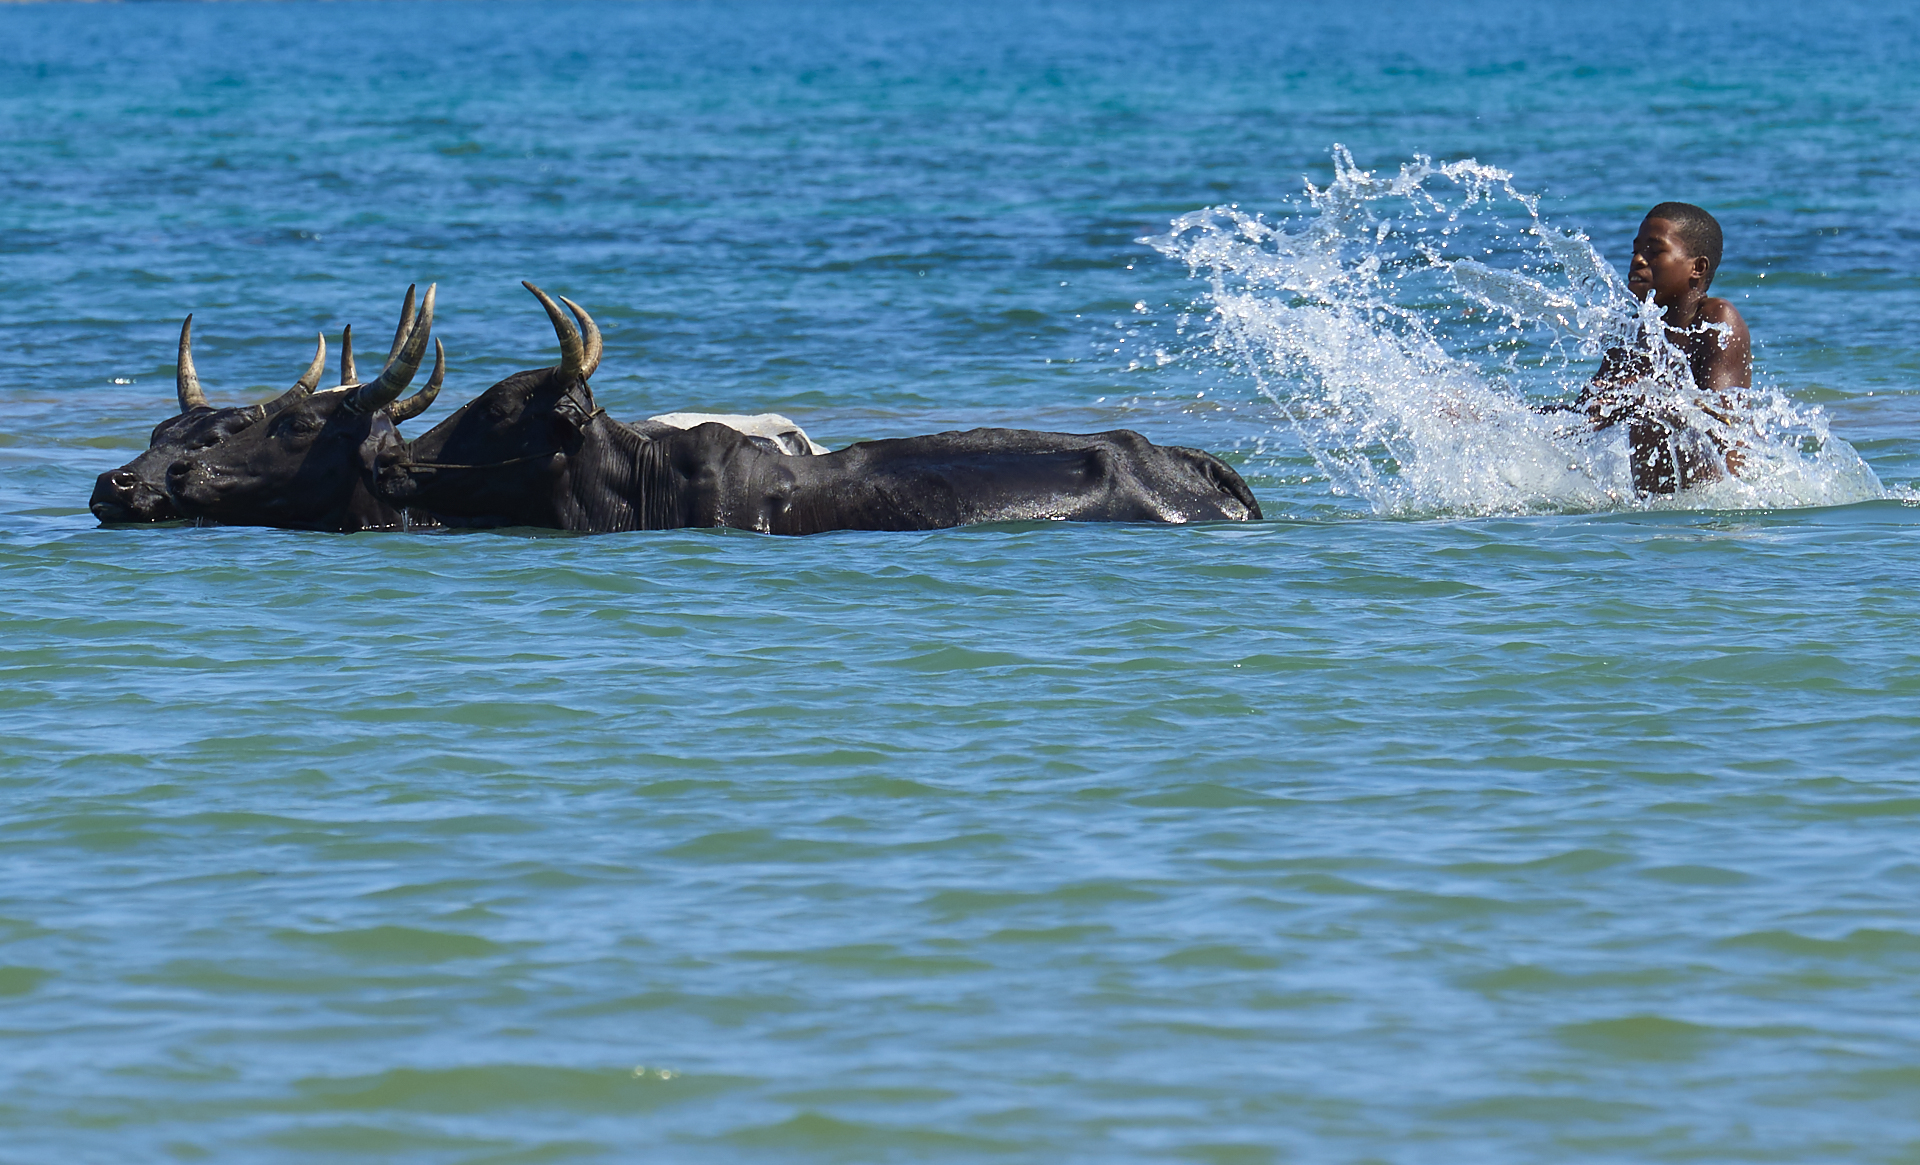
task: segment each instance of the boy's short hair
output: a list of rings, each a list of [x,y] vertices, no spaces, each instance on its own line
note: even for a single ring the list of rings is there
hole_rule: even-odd
[[[1705,283],[1709,287],[1722,259],[1723,237],[1721,227],[1711,214],[1699,206],[1681,202],[1663,202],[1650,210],[1644,217],[1648,219],[1663,219],[1675,224],[1681,237],[1693,255],[1706,257],[1710,263]]]

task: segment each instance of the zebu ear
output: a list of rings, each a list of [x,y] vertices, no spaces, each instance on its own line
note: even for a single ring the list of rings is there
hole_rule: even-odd
[[[550,415],[555,434],[563,443],[570,444],[578,441],[589,425],[596,411],[589,391],[568,392],[557,401]],[[578,388],[585,390],[585,385],[581,384]]]

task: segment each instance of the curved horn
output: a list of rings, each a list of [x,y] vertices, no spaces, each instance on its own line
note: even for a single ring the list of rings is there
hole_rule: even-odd
[[[324,370],[326,359],[326,342],[323,333],[318,336],[315,355],[308,368],[288,390],[274,399],[254,407],[256,419],[272,415],[298,400],[312,393]]]
[[[340,386],[347,386],[359,383],[353,353],[350,324],[343,329],[340,371]]]
[[[596,370],[601,358],[603,344],[600,332],[590,315],[568,298],[563,296],[559,298],[579,321],[583,333],[584,349],[584,362],[580,374],[582,380],[589,379]]]
[[[558,305],[542,290],[527,280],[522,283],[541,302],[551,321],[562,351],[562,363],[558,366],[564,378],[584,380],[588,371],[586,364],[586,349],[579,331]]]
[[[308,368],[289,391],[289,396],[297,389],[302,396],[311,393],[317,385],[323,372],[326,361],[326,343],[323,332],[317,336],[316,353]]]
[[[410,284],[405,296],[398,323],[387,359],[389,363],[398,356],[411,329],[415,308],[415,295],[417,284]]]
[[[428,383],[421,391],[406,399],[387,406],[387,413],[391,421],[397,424],[414,418],[431,406],[440,391],[446,369],[444,348],[439,339],[435,337],[436,362]]]
[[[208,402],[197,376],[191,353],[191,325],[193,316],[189,314],[184,321],[181,331],[178,349],[176,380],[177,399],[182,413],[198,407],[209,407]]]
[[[349,390],[346,406],[353,412],[367,413],[391,404],[410,383],[424,356],[424,350],[430,334],[437,285],[430,284],[401,351],[384,369],[376,381]]]

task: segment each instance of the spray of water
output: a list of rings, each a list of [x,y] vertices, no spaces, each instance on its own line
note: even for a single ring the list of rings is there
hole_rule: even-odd
[[[1390,175],[1359,169],[1345,148],[1334,147],[1335,178],[1325,187],[1308,186],[1294,213],[1275,223],[1228,206],[1196,211],[1174,220],[1167,234],[1143,241],[1183,263],[1207,285],[1200,308],[1206,340],[1278,410],[1338,494],[1359,499],[1376,513],[1407,516],[1592,510],[1628,507],[1747,509],[1841,504],[1887,496],[1873,472],[1847,443],[1831,435],[1821,411],[1797,405],[1765,385],[1728,399],[1703,398],[1651,301],[1638,302],[1584,236],[1543,221],[1536,198],[1515,188],[1510,173],[1469,160],[1438,164],[1421,156]],[[1632,351],[1645,375],[1633,392],[1679,422],[1711,457],[1734,448],[1737,473],[1662,496],[1636,493],[1625,424],[1599,430],[1571,406],[1605,352]]]

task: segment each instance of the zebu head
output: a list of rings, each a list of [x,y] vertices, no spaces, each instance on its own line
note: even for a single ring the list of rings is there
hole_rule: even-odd
[[[171,465],[189,454],[210,447],[315,390],[326,361],[325,336],[321,336],[313,363],[290,390],[271,401],[251,406],[212,408],[198,377],[191,350],[191,314],[182,325],[176,370],[176,392],[180,413],[158,424],[151,432],[149,448],[127,464],[99,475],[88,506],[102,524],[150,523],[174,520],[183,517],[167,492],[166,475]],[[432,404],[442,380],[439,371],[421,392],[387,407],[389,418],[397,423],[417,415]],[[409,287],[389,359],[396,355],[412,323],[415,289]],[[354,383],[350,326],[342,340],[342,385]]]
[[[350,358],[343,362],[343,379],[355,382],[275,402],[245,425],[175,460],[167,470],[167,491],[182,516],[204,518],[226,524],[346,530],[398,524],[398,515],[374,499],[367,488],[379,456],[401,445],[388,409],[411,382],[424,356],[431,329],[436,288],[430,287],[417,313],[405,321],[392,356],[375,382],[357,383]],[[444,378],[445,350],[436,340],[436,368],[424,395],[430,400]]]
[[[519,372],[496,384],[412,442],[400,456],[383,458],[376,490],[392,505],[417,505],[449,519],[466,519],[504,525],[549,525],[571,460],[579,455],[598,410],[588,382],[602,356],[602,337],[591,316],[571,300],[561,299],[579,322],[578,328],[555,301],[532,283],[523,283],[546,309],[562,350],[562,362],[554,367]]]

